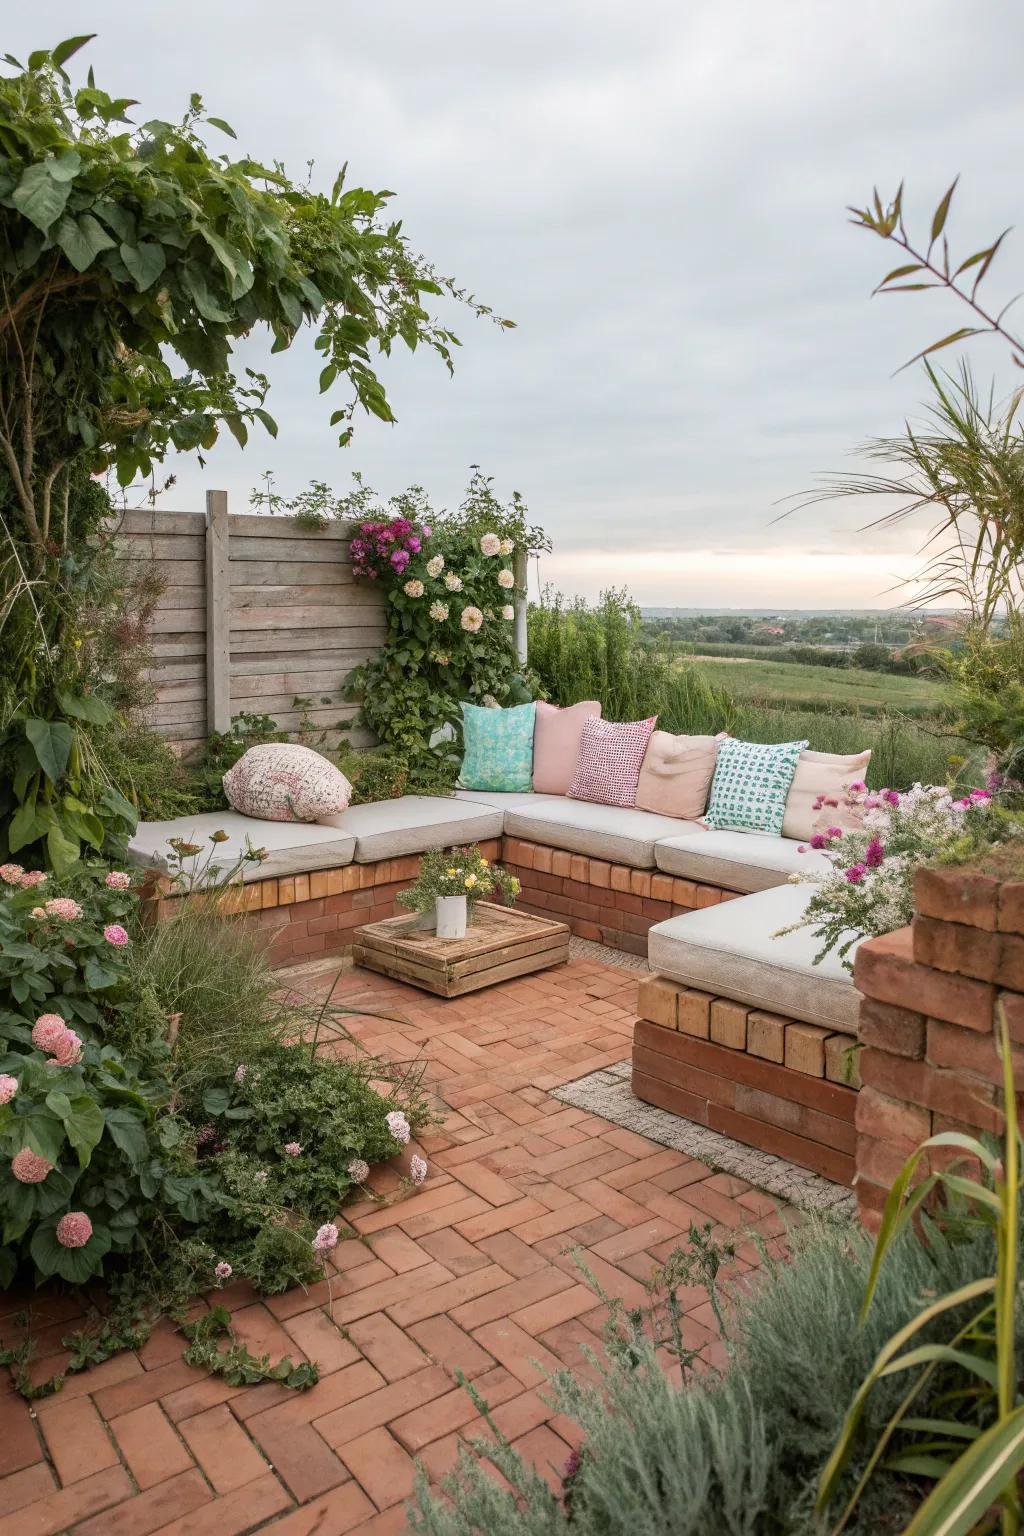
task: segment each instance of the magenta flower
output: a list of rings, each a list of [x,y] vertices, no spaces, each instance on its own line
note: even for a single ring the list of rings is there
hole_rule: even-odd
[[[300,1155],[302,1151],[302,1145],[294,1140],[284,1145],[283,1152],[290,1157],[296,1157]]]
[[[859,780],[854,780],[847,787],[851,793],[858,793],[865,792],[867,787],[865,781]]]
[[[55,1166],[26,1146],[15,1155],[11,1163],[12,1174],[18,1181],[27,1184],[35,1184],[43,1182]]]
[[[124,927],[119,924],[110,924],[103,928],[104,940],[116,947],[122,947],[129,944],[130,940],[127,932]]]
[[[430,538],[432,535],[432,528],[428,525],[423,525],[421,531],[422,538]]]
[[[838,808],[839,802],[835,797],[825,797],[823,801],[823,805],[832,808]]]
[[[421,549],[421,541],[419,537],[412,535],[406,541],[406,546],[409,551],[413,553],[418,553]]]
[[[391,1136],[398,1142],[404,1145],[409,1142],[411,1133],[409,1124],[405,1115],[399,1111],[393,1111],[386,1116],[386,1123]]]
[[[884,801],[890,805],[895,806],[899,805],[900,801],[900,797],[899,793],[891,789],[886,789],[883,793],[882,797]]]
[[[418,1186],[423,1184],[426,1179],[428,1171],[428,1165],[425,1159],[417,1155],[413,1155],[410,1164],[410,1176],[413,1184]]]
[[[869,843],[865,853],[865,863],[868,868],[877,868],[883,863],[885,856],[885,849],[877,835]]]
[[[33,1027],[31,1036],[33,1045],[43,1052],[52,1053],[60,1039],[69,1030],[66,1022],[59,1014],[47,1013],[38,1017]]]
[[[820,850],[827,847],[828,839],[825,834],[819,833],[814,833],[810,841],[810,845],[812,849]]]
[[[55,1235],[59,1244],[66,1248],[75,1249],[85,1247],[93,1233],[93,1227],[90,1219],[86,1213],[81,1211],[73,1211],[65,1214],[57,1224]]]
[[[991,796],[987,791],[979,789],[975,789],[970,792],[970,800],[975,803],[983,803],[989,800]]]
[[[844,871],[845,877],[849,883],[853,884],[862,883],[866,871],[866,865],[858,863],[851,866]]]
[[[223,1283],[230,1279],[233,1273],[233,1267],[226,1261],[222,1260],[217,1263],[214,1270],[214,1274],[218,1281]]]
[[[7,1104],[16,1096],[19,1086],[18,1079],[11,1074],[0,1074],[0,1106]]]
[[[131,875],[125,872],[115,870],[108,873],[104,882],[108,888],[121,890],[130,888],[131,884]]]
[[[354,1159],[348,1166],[347,1171],[350,1178],[355,1184],[361,1184],[365,1183],[369,1176],[370,1170],[368,1163],[361,1159]]]
[[[339,1240],[339,1232],[337,1226],[332,1223],[326,1223],[319,1228],[314,1238],[311,1245],[315,1252],[322,1254],[332,1251],[337,1245]]]
[[[831,839],[837,839],[843,837],[843,829],[836,826],[827,828],[827,836]]]

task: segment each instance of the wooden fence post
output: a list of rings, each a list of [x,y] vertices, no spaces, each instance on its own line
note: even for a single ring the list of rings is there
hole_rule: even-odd
[[[514,638],[518,660],[522,666],[526,666],[528,657],[527,620],[528,600],[527,596],[528,574],[528,555],[525,550],[517,548],[514,554],[513,565],[515,580],[515,590],[514,605],[515,610],[514,629]]]
[[[229,561],[229,530],[227,492],[220,489],[206,492],[206,510],[207,728],[209,732],[227,732],[230,728],[231,718],[230,639],[231,603]]]

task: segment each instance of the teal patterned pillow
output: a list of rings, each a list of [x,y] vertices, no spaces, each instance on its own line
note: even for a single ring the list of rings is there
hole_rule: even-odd
[[[787,796],[794,777],[800,754],[808,745],[807,740],[775,745],[765,745],[729,738],[720,742],[706,820],[711,828],[781,834]]]
[[[508,792],[532,790],[533,748],[536,705],[532,703],[506,708],[489,708],[463,704],[464,755],[458,786],[468,789]]]

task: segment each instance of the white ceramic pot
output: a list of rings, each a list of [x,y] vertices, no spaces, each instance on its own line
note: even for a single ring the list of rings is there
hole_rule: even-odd
[[[436,909],[435,930],[437,938],[458,939],[465,937],[467,930],[467,897],[462,895],[436,897]]]

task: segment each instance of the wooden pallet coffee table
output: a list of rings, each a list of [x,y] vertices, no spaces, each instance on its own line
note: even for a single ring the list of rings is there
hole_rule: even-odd
[[[359,927],[353,934],[353,963],[450,999],[516,977],[568,961],[570,929],[566,924],[490,903],[478,902],[464,939],[438,939],[432,928],[423,928],[420,914],[398,917]]]

